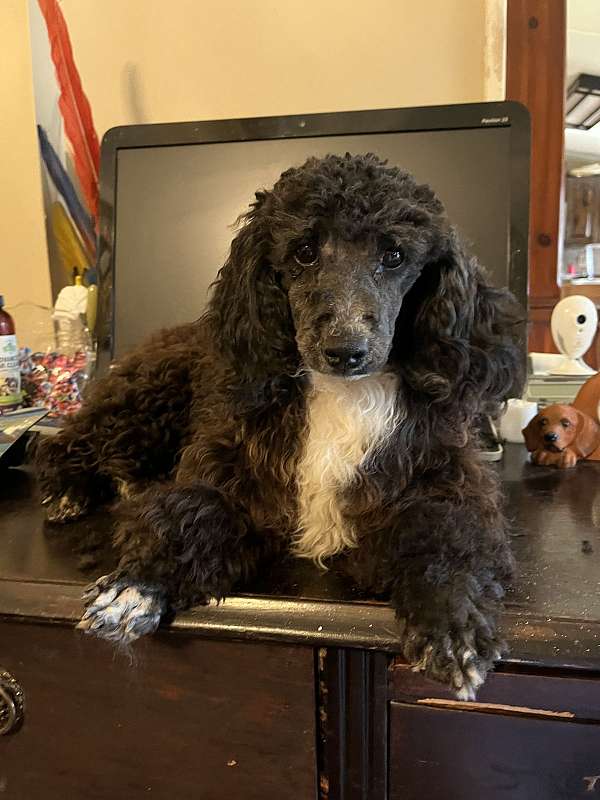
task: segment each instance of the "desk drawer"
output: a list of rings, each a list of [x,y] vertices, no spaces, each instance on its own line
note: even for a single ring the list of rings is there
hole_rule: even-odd
[[[114,653],[112,646],[58,625],[0,623],[0,667],[13,674],[25,692],[25,723],[15,734],[0,737],[0,793],[7,800],[91,800],[152,798],[168,800],[223,800],[302,800],[315,797],[316,775],[313,653],[310,648],[214,641],[167,632],[133,647],[134,661]]]
[[[507,800],[570,800],[600,796],[600,726],[581,723],[421,706],[391,702],[390,707],[390,800]]]
[[[478,690],[476,703],[468,703],[468,708],[474,710],[476,705],[488,707],[490,711],[501,711],[503,706],[515,713],[525,713],[531,716],[543,715],[576,719],[582,721],[600,723],[600,678],[596,675],[573,672],[569,674],[546,671],[540,674],[496,671],[489,674],[483,686]],[[395,661],[390,671],[390,699],[402,702],[426,705],[456,705],[456,698],[450,689],[424,677],[401,662]]]

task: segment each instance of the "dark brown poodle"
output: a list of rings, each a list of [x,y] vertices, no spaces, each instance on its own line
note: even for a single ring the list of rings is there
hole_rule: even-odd
[[[508,293],[490,287],[475,260],[467,257],[433,190],[373,155],[309,159],[302,167],[286,170],[272,190],[258,192],[214,286],[208,310],[198,322],[163,331],[117,363],[108,375],[94,382],[83,407],[59,435],[42,444],[37,460],[51,520],[64,522],[119,494],[122,499],[114,543],[120,558],[117,571],[103,578],[88,592],[83,628],[122,643],[154,630],[166,612],[225,597],[277,553],[290,552],[324,566],[335,556],[365,587],[388,594],[399,621],[404,656],[415,668],[452,686],[460,697],[471,699],[503,647],[495,626],[512,563],[495,473],[478,456],[476,418],[491,411],[519,384],[522,359],[515,338],[514,302]]]

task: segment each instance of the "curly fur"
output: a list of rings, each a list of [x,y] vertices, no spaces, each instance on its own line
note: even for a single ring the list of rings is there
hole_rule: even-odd
[[[317,158],[284,173],[271,191],[258,192],[214,286],[208,310],[198,322],[157,334],[93,384],[83,408],[57,436],[40,445],[37,468],[48,499],[48,518],[65,520],[109,499],[127,487],[114,540],[120,559],[114,585],[150,586],[171,610],[224,596],[258,569],[268,554],[293,548],[322,562],[335,553],[363,585],[388,594],[397,613],[406,658],[426,674],[450,684],[461,697],[472,697],[502,647],[495,628],[504,587],[513,565],[495,475],[477,454],[477,419],[519,389],[522,370],[515,305],[509,293],[490,287],[476,260],[467,256],[436,195],[409,175],[371,155]],[[299,248],[308,243],[317,248],[318,264],[297,263]],[[401,266],[383,270],[382,252],[400,253]],[[152,621],[135,621],[135,630],[152,630]],[[135,607],[146,607],[135,591]],[[110,612],[111,625],[123,614]],[[337,397],[324,395],[337,385]]]
[[[319,375],[313,376],[313,386],[307,397],[306,434],[302,455],[297,467],[296,483],[298,490],[298,529],[293,540],[293,550],[296,555],[311,559],[323,568],[326,558],[357,546],[357,531],[347,523],[338,496],[353,481],[359,465],[368,470],[371,462],[399,422],[402,413],[397,406],[397,380],[395,374],[391,373],[357,381]]]

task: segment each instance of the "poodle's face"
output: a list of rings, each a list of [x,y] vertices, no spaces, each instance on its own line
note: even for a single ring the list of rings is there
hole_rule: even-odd
[[[294,246],[285,276],[291,312],[295,328],[297,345],[305,366],[318,372],[356,377],[380,370],[387,362],[393,339],[396,321],[404,296],[419,274],[419,264],[407,262],[403,242],[374,241],[366,238],[350,242],[330,234],[317,239],[309,238]]]
[[[353,378],[379,371],[387,364],[390,355],[396,323],[404,298],[419,276],[442,233],[430,222],[442,207],[428,188],[419,186],[406,174],[368,157],[331,158],[309,161],[304,167],[284,173],[268,200],[270,215],[269,231],[272,243],[271,262],[287,295],[295,332],[296,342],[304,367],[319,372]]]

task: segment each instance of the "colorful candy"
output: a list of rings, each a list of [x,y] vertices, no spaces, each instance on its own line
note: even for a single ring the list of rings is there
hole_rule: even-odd
[[[83,388],[88,378],[89,371],[88,355],[84,352],[77,352],[72,356],[56,353],[34,353],[28,348],[23,348],[20,352],[20,369],[22,378],[23,406],[42,406],[48,409],[50,417],[62,417],[76,412],[81,406]]]

